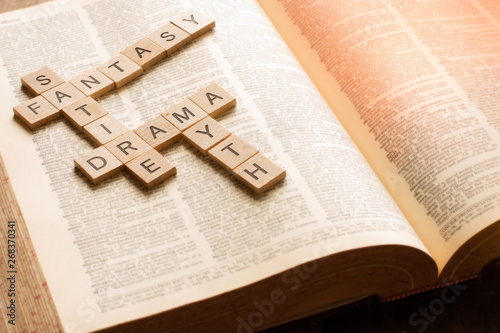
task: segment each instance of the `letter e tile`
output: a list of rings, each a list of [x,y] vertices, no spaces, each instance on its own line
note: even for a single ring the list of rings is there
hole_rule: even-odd
[[[166,160],[160,153],[153,149],[151,149],[143,154],[126,163],[126,168],[145,186],[150,189],[168,178],[174,176],[177,172],[176,167]]]

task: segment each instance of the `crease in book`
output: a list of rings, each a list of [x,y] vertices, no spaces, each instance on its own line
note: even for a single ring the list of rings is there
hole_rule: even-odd
[[[215,21],[193,9],[174,17],[170,22],[124,49],[121,53],[103,64],[78,75],[67,82],[46,66],[21,78],[22,85],[36,97],[21,103],[13,108],[15,115],[33,130],[54,120],[63,114],[80,132],[84,133],[99,147],[73,160],[75,165],[93,184],[97,184],[126,169],[149,189],[175,175],[177,171],[176,167],[166,160],[159,152],[182,138],[198,150],[209,157],[256,193],[261,194],[286,177],[286,171],[264,156],[255,148],[232,133],[213,119],[236,105],[236,99],[216,83],[206,86],[132,131],[102,107],[94,100],[114,89],[118,89],[139,76],[147,69],[194,39],[215,27]]]

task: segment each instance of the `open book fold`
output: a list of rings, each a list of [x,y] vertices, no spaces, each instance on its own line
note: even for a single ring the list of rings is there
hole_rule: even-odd
[[[67,332],[145,330],[167,332],[251,332],[368,295],[391,296],[436,283],[479,273],[485,264],[499,255],[500,162],[497,77],[499,14],[485,2],[469,1],[452,6],[446,1],[421,2],[379,1],[334,2],[328,1],[176,1],[124,1],[86,0],[74,2],[53,2],[0,15],[0,87],[3,101],[0,116],[0,150],[5,172],[2,192],[18,201],[1,201],[8,208],[19,206],[20,215],[3,214],[1,223],[15,219],[29,230],[16,235],[30,240],[40,266],[24,264],[45,277],[51,299],[17,286],[21,299],[30,293],[44,301],[53,320],[36,320],[40,314],[28,315],[18,308],[16,328],[5,323],[11,329],[35,328]],[[147,70],[142,76],[99,99],[100,105],[133,129],[213,81],[239,99],[235,108],[217,120],[287,170],[287,178],[264,194],[256,195],[184,141],[174,144],[162,154],[177,167],[177,176],[148,191],[127,174],[93,185],[73,167],[73,159],[93,147],[92,142],[62,118],[32,132],[12,117],[12,107],[31,97],[21,86],[20,77],[47,65],[66,80],[86,70],[98,66],[188,8],[194,8],[216,20],[218,26]],[[9,302],[2,279],[3,306]],[[7,241],[7,229],[2,229],[2,241]]]

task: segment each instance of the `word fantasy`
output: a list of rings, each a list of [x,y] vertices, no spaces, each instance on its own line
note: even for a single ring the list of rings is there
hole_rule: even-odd
[[[209,157],[258,194],[263,192],[286,177],[286,171],[264,156],[255,148],[225,128],[213,119],[236,105],[236,99],[220,86],[213,82],[134,130],[129,129],[101,106],[96,99],[114,89],[120,88],[142,74],[144,70],[171,54],[190,41],[215,27],[215,21],[193,9],[178,16],[146,37],[127,47],[118,55],[96,68],[92,68],[66,82],[49,68],[45,67],[21,78],[22,83],[35,97],[14,107],[14,114],[32,130],[46,124],[62,115],[80,131],[85,134],[99,147],[75,159],[75,165],[92,183],[97,184],[125,169],[149,189],[176,174],[178,170],[158,152],[183,138],[198,150]]]

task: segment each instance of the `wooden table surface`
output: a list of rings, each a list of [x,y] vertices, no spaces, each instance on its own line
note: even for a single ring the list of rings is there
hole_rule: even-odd
[[[2,13],[10,11],[27,7],[31,6],[45,2],[49,1],[47,0],[4,0],[0,1],[0,13]]]

